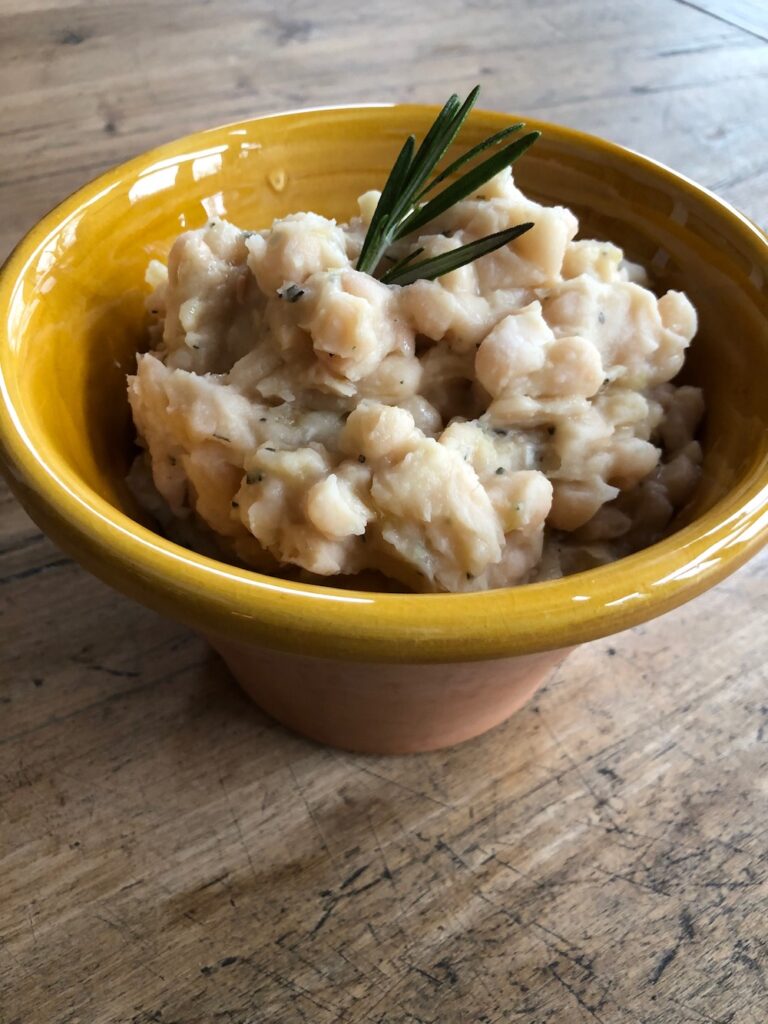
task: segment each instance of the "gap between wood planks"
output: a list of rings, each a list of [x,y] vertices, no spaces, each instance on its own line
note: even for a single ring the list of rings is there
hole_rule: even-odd
[[[768,42],[768,4],[763,0],[730,0],[700,0],[696,2],[692,0],[675,0],[680,4],[698,11],[734,28],[738,29],[764,42]]]

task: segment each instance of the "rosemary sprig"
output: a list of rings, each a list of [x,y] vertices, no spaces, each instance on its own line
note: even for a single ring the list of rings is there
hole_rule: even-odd
[[[498,172],[519,158],[539,136],[539,132],[532,132],[499,149],[500,144],[512,134],[524,127],[523,123],[512,125],[498,132],[471,148],[430,180],[432,174],[460,130],[476,101],[481,87],[476,86],[461,104],[456,94],[450,97],[438,115],[418,148],[413,134],[406,140],[387,179],[367,232],[357,263],[358,271],[374,274],[391,244],[422,227],[462,199],[476,191]],[[386,283],[408,284],[419,278],[434,279],[508,243],[534,225],[526,224],[490,235],[433,258],[412,263],[424,249],[418,249],[399,260],[380,277]],[[495,149],[490,156],[478,163],[428,201],[421,203],[424,197],[438,185],[488,149]]]
[[[475,260],[509,243],[533,227],[533,222],[528,222],[489,235],[444,253],[415,264],[409,262],[424,249],[418,249],[387,270],[381,277],[382,283],[389,284],[407,285],[418,279],[432,280]]]

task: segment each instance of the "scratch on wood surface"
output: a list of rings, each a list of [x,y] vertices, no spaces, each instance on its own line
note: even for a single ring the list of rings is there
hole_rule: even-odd
[[[603,1019],[595,1012],[602,1007],[602,1000],[596,1005],[591,1005],[585,1001],[580,992],[560,975],[557,970],[557,963],[549,964],[549,970],[552,975],[563,988],[572,996],[575,1001],[587,1014],[592,1019],[598,1022],[598,1024],[604,1024]]]
[[[37,935],[34,922],[34,916],[31,908],[27,905],[26,912],[27,916],[32,935],[33,943],[35,945],[37,945]]]
[[[405,926],[406,910],[403,900],[403,896],[395,874],[391,868],[384,851],[384,846],[379,835],[370,808],[366,813],[369,828],[374,840],[375,848],[383,868],[382,875],[388,882],[397,904],[397,913],[392,920],[396,925],[404,944],[405,956],[409,955],[413,940]]]
[[[313,826],[314,830],[320,841],[321,846],[330,861],[336,868],[337,872],[341,869],[336,857],[330,847],[320,823],[299,781],[293,766],[289,761],[287,766],[294,783],[295,790],[299,796],[302,803]]]
[[[451,805],[438,799],[430,794],[414,788],[397,779],[393,779],[387,776],[375,771],[367,765],[358,762],[352,759],[348,759],[348,763],[353,770],[363,773],[413,795],[436,805],[444,809],[453,810]]]
[[[659,958],[658,962],[650,976],[650,981],[653,985],[657,984],[667,968],[673,961],[677,955],[679,947],[675,946],[670,949],[663,952]]]
[[[240,845],[245,855],[254,882],[258,883],[259,877],[247,843],[243,834],[238,816],[224,783],[220,772],[218,778],[219,785],[229,809],[231,822],[236,831]]]

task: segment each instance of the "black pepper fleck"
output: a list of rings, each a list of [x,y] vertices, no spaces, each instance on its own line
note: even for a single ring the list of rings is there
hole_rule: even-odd
[[[286,289],[279,291],[280,296],[290,303],[294,303],[304,295],[304,290],[294,284],[290,284]]]
[[[499,466],[495,471],[496,475],[503,475],[505,471],[503,467]]]
[[[363,465],[366,461],[366,457],[362,454],[361,453],[358,457],[358,462]]]

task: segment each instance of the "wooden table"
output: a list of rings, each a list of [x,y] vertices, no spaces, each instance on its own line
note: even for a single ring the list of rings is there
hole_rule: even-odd
[[[60,555],[3,491],[0,498],[0,1015],[1,1024],[209,1024],[551,1022],[764,1024],[768,1020],[767,559],[763,556],[695,603],[645,627],[578,649],[530,707],[494,733],[450,752],[396,759],[364,758],[317,747],[285,732],[247,702],[199,638],[114,594]],[[760,223],[768,220],[768,9],[761,0],[479,2],[283,3],[154,0],[0,0],[0,253],[48,207],[98,171],[164,139],[210,124],[282,108],[360,100],[440,100],[481,80],[486,105],[556,120],[611,137],[669,163],[730,199]]]

